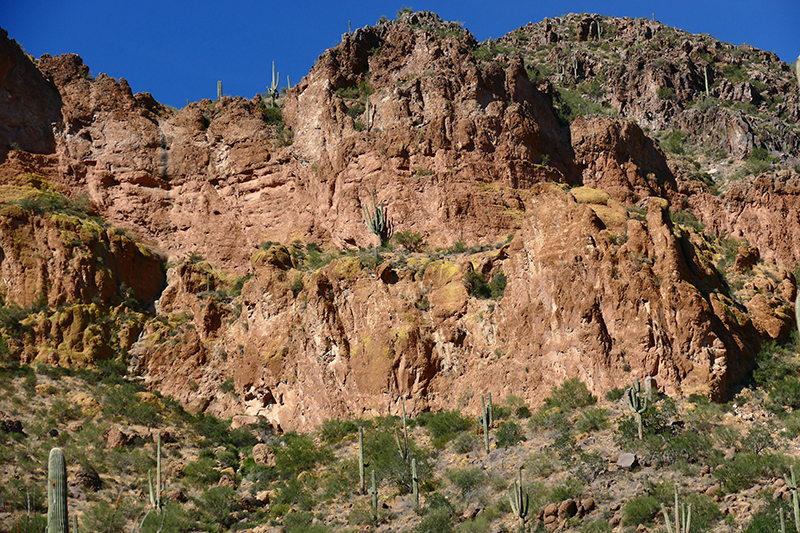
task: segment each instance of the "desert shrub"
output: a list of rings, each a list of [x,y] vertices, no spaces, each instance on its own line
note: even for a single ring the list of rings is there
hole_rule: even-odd
[[[581,527],[580,532],[583,533],[612,533],[613,530],[607,520],[601,518],[594,520],[585,522]]]
[[[448,533],[453,531],[454,516],[455,512],[453,506],[446,497],[434,492],[428,499],[428,503],[424,517],[415,529],[415,533]]]
[[[677,154],[685,154],[684,141],[686,136],[683,132],[679,131],[673,131],[666,139],[662,145],[662,147],[665,151]]]
[[[242,448],[255,445],[259,441],[246,427],[238,428],[235,430],[230,430],[230,423],[216,418],[212,416],[200,413],[193,421],[192,426],[197,434],[209,440],[213,445],[232,446],[238,448]]]
[[[593,406],[585,409],[581,412],[576,422],[576,427],[579,432],[584,433],[591,431],[598,431],[607,428],[609,424],[608,419],[608,411],[603,408]]]
[[[480,467],[471,468],[448,470],[446,476],[459,490],[462,497],[467,498],[483,484],[487,483],[487,476],[485,471]]]
[[[772,382],[771,390],[769,392],[769,397],[773,402],[782,407],[788,407],[794,410],[800,407],[800,380],[794,376],[789,376],[785,378],[778,380]]]
[[[310,481],[312,486],[308,487],[296,477],[291,477],[278,482],[275,487],[277,492],[275,500],[276,505],[308,511],[312,510],[316,504],[314,497],[314,493],[316,488],[316,480],[312,477],[303,478]]]
[[[419,252],[423,244],[422,237],[419,233],[408,231],[399,231],[394,234],[394,237],[398,244],[399,244],[408,250],[414,252]]]
[[[295,477],[302,471],[313,471],[316,465],[320,463],[327,463],[333,459],[333,455],[329,448],[316,446],[313,439],[310,435],[293,432],[289,432],[280,437],[280,445],[274,447],[276,464],[275,469],[279,476],[285,479]]]
[[[82,517],[82,529],[90,531],[100,531],[112,533],[121,533],[125,531],[127,520],[124,513],[115,508],[115,506],[103,501],[99,501],[89,507]]]
[[[112,420],[126,420],[131,423],[145,425],[153,427],[158,426],[163,418],[160,408],[156,402],[143,402],[135,394],[141,390],[135,385],[126,381],[114,386],[106,386],[102,388],[103,399],[101,403],[104,418]]]
[[[456,410],[444,411],[428,416],[417,417],[417,421],[421,424],[426,426],[431,437],[434,448],[441,448],[448,442],[454,439],[462,432],[470,429],[474,426],[472,420],[464,417]]]
[[[226,529],[237,521],[235,517],[234,512],[241,509],[238,503],[238,496],[236,492],[233,488],[226,486],[217,486],[209,488],[202,493],[197,500],[197,506],[199,513],[199,521],[206,525],[207,530],[212,531],[218,531],[221,525]]]
[[[660,510],[660,504],[657,499],[649,495],[643,495],[629,499],[622,511],[623,517],[622,524],[628,526],[636,526],[639,524],[649,524]]]
[[[350,459],[337,461],[332,464],[325,470],[323,474],[322,484],[324,489],[323,496],[325,499],[329,499],[340,496],[354,493],[354,488],[359,486],[359,481],[358,467],[356,457]]]
[[[188,516],[182,506],[176,503],[170,503],[165,506],[163,516],[151,513],[147,520],[145,520],[140,531],[143,533],[177,533],[194,530],[197,524]],[[90,529],[90,531],[105,531],[105,529]]]
[[[751,453],[739,453],[731,460],[724,460],[713,472],[714,477],[721,483],[724,490],[728,493],[735,493],[751,487],[760,480],[769,478],[782,476],[788,469],[789,461],[784,455],[773,454],[759,455]]]
[[[355,421],[349,420],[329,419],[324,421],[320,429],[320,436],[325,443],[332,444],[338,442],[350,435],[358,434],[358,426]]]
[[[393,430],[380,429],[376,431],[370,431],[364,438],[365,457],[370,463],[370,469],[374,468],[376,472],[376,477],[392,485],[403,495],[411,491],[411,475],[409,463],[405,462],[398,451]],[[418,472],[421,479],[430,479],[429,474],[430,468],[427,454],[418,448],[414,439],[410,435],[409,440],[409,456],[416,459]]]
[[[773,533],[781,530],[779,515],[780,509],[783,509],[787,524],[791,524],[790,511],[789,504],[781,499],[775,500],[770,500],[753,515],[750,521],[743,530],[743,533]],[[789,525],[790,529],[793,526]]]
[[[525,471],[530,473],[539,478],[546,478],[557,472],[561,469],[558,459],[551,454],[543,452],[529,455],[524,464]]]
[[[512,421],[508,421],[503,423],[496,432],[497,446],[502,447],[514,446],[524,440],[524,436],[519,425]]]
[[[12,527],[13,527],[12,531],[19,533],[40,533],[47,530],[47,519],[45,515],[37,514],[30,514],[25,516],[21,516]],[[108,531],[111,533],[115,533],[123,531],[124,525],[119,528],[115,528],[113,523],[107,526],[104,522],[103,527],[104,527],[103,531]]]
[[[280,107],[267,106],[265,101],[261,101],[259,106],[262,112],[264,121],[272,125],[277,125],[283,123],[282,116],[282,112]]]
[[[585,384],[577,378],[571,378],[563,383],[559,386],[552,389],[549,397],[545,399],[545,409],[557,407],[563,411],[570,410],[595,404],[597,400],[589,391]]]
[[[456,437],[453,443],[453,449],[455,453],[464,454],[477,450],[481,446],[481,442],[475,434],[467,433],[463,433]]]
[[[775,442],[772,436],[770,428],[762,424],[751,426],[747,434],[742,440],[742,448],[744,451],[758,455],[770,448],[775,448]]]
[[[313,524],[314,514],[308,511],[298,511],[300,512],[287,513],[284,518],[284,526],[282,530],[286,533],[324,533],[331,530],[322,523]]]
[[[674,89],[667,87],[662,87],[657,90],[657,95],[660,100],[668,100],[672,98],[675,94]]]
[[[713,436],[717,443],[723,447],[728,448],[736,448],[738,445],[741,438],[741,431],[734,427],[726,426],[718,426],[713,429]]]
[[[198,460],[186,464],[183,472],[185,480],[189,483],[193,485],[202,487],[216,484],[220,480],[221,476],[220,472],[216,469],[216,460],[209,458],[199,458]]]
[[[555,106],[554,110],[557,118],[562,124],[567,125],[571,124],[578,115],[600,114],[604,114],[608,115],[613,113],[610,109],[586,99],[578,92],[570,90],[558,88],[555,100]]]

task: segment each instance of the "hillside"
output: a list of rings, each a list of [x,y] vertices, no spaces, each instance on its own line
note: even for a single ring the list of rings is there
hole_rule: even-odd
[[[380,435],[405,410],[415,422],[414,440],[433,471],[428,506],[459,483],[440,472],[469,463],[490,473],[492,490],[464,493],[446,505],[447,522],[478,494],[485,510],[498,503],[525,456],[573,443],[549,469],[565,484],[572,464],[595,469],[588,480],[536,505],[592,496],[603,513],[565,527],[601,531],[622,519],[623,502],[641,493],[635,484],[612,490],[617,453],[635,449],[645,468],[631,477],[656,499],[669,498],[673,478],[688,492],[722,485],[696,505],[719,504],[705,530],[737,531],[788,467],[794,432],[780,433],[795,406],[796,279],[800,248],[798,208],[800,77],[774,54],[672,29],[656,21],[572,14],[524,26],[495,41],[478,43],[466,28],[420,11],[345,34],[342,43],[324,52],[306,77],[279,97],[223,97],[172,109],[102,73],[93,79],[77,54],[31,58],[4,35],[0,40],[0,89],[9,97],[0,110],[0,335],[0,355],[10,396],[1,409],[31,425],[42,415],[75,406],[61,400],[85,384],[94,403],[136,402],[112,397],[116,389],[167,410],[146,421],[95,410],[83,426],[136,425],[129,451],[149,450],[155,425],[181,437],[173,447],[176,461],[216,460],[232,469],[226,498],[242,498],[250,485],[297,496],[277,512],[258,510],[250,519],[289,529],[290,509],[327,514],[301,497],[321,488],[315,475],[301,483],[295,471],[268,474],[245,463],[257,438],[276,448],[296,442],[320,464],[352,478],[352,457],[357,419]],[[481,432],[474,424],[489,393],[509,409],[495,429],[513,420],[528,444],[496,442],[498,454],[462,456],[452,443],[441,452],[427,423],[456,407],[460,439]],[[635,443],[619,395],[637,379],[654,387],[649,444]],[[553,411],[553,394],[565,383],[580,383],[607,411],[587,415],[588,404]],[[378,529],[415,528],[419,517],[383,476],[382,496],[403,508],[389,513]],[[235,443],[192,436],[242,414],[258,428]],[[53,380],[42,393],[44,405],[25,406],[20,387],[39,374]],[[129,464],[114,485],[136,501],[145,470]],[[40,462],[50,444],[68,444],[97,470],[106,457],[92,455],[79,444],[53,436],[34,457]],[[185,489],[186,513],[208,504],[198,482]],[[34,433],[8,435],[0,432],[18,458]],[[322,498],[341,518],[349,493],[341,491]],[[50,417],[59,433],[86,414]],[[729,469],[753,467],[740,483],[720,478]],[[312,527],[346,529],[365,520],[324,521]],[[26,458],[26,470],[4,473],[21,480],[40,477]],[[603,423],[574,432],[581,416],[599,416]],[[22,499],[10,496],[16,507],[4,520],[17,523]],[[497,513],[485,527],[514,527]],[[393,228],[369,227],[384,212]],[[511,411],[522,407],[535,413],[532,423]],[[700,449],[711,445],[728,450],[721,456]],[[346,428],[339,437],[323,436],[338,425]],[[746,440],[768,434],[764,446]],[[700,474],[706,485],[681,476]],[[98,496],[110,505],[114,490]],[[707,439],[687,444],[688,433]],[[660,479],[654,489],[643,474]]]

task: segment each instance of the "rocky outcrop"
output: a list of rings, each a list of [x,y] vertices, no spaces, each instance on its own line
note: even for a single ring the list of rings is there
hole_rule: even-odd
[[[794,257],[770,230],[752,230],[754,250],[744,246],[727,264],[711,231],[746,231],[738,206],[752,203],[754,212],[766,212],[768,199],[758,199],[756,189],[711,197],[702,183],[680,176],[648,133],[630,120],[595,115],[564,122],[565,99],[548,80],[531,81],[528,59],[509,50],[488,58],[468,32],[425,11],[345,35],[283,99],[281,121],[260,97],[197,101],[180,110],[165,109],[145,93],[133,95],[126,82],[101,75],[91,80],[79,56],[42,57],[38,68],[58,91],[61,106],[51,154],[12,150],[0,165],[2,183],[18,186],[22,176],[74,199],[85,193],[93,209],[114,226],[62,213],[33,214],[11,199],[0,211],[0,243],[6,298],[30,309],[27,316],[5,327],[11,353],[24,361],[82,365],[123,352],[150,387],[177,399],[195,413],[262,415],[283,429],[306,429],[334,416],[397,413],[403,401],[410,412],[458,406],[477,413],[480,393],[521,396],[535,406],[566,378],[579,377],[597,394],[648,376],[667,394],[700,393],[723,399],[751,368],[761,340],[784,338],[793,322],[794,279],[788,269],[768,260]],[[630,70],[609,76],[615,107],[650,126],[716,124],[713,143],[736,137],[730,152],[744,155],[765,138],[757,123],[734,113],[684,109],[709,49],[691,49],[681,72],[645,61],[643,75],[634,75],[637,57],[629,57]],[[418,233],[429,253],[379,255],[356,251],[377,243],[363,222],[363,205],[374,197],[387,205],[397,232]],[[623,20],[615,29],[616,40],[655,42],[669,30],[656,22]],[[547,21],[537,41],[554,43],[552,60],[565,61],[562,25],[578,22],[573,18]],[[578,43],[598,42],[609,29],[606,17],[589,17],[575,26]],[[505,295],[498,302],[470,295],[470,281],[500,279],[506,279]],[[672,220],[689,205],[716,221],[705,234]],[[598,75],[605,62],[576,51],[572,76]],[[755,102],[754,86],[724,92]],[[531,42],[539,28],[527,27],[514,38]],[[775,141],[792,146],[791,132],[777,130]],[[330,257],[312,263],[301,258],[313,251]],[[660,92],[670,82],[676,97]]]
[[[56,148],[54,130],[61,121],[62,103],[57,88],[40,73],[32,59],[24,53],[15,41],[9,39],[5,30],[0,29],[0,162],[4,159],[8,151],[12,149],[35,153],[52,153]]]

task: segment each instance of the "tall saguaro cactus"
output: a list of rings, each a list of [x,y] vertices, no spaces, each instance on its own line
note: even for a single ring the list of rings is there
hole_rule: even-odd
[[[279,95],[279,90],[278,88],[280,76],[278,72],[277,78],[275,71],[275,63],[273,60],[272,65],[272,78],[271,85],[268,89],[268,93],[272,100],[272,107],[275,107],[276,103],[276,100]]]
[[[369,462],[365,462],[364,453],[363,426],[359,426],[359,466],[360,490],[361,494],[366,494],[366,490],[365,469],[369,466]]]
[[[689,533],[691,528],[691,504],[680,506],[679,503],[678,489],[676,484],[674,498],[675,504],[674,515],[675,521],[675,529],[673,530],[670,522],[670,518],[667,510],[663,503],[661,507],[668,533]]]
[[[47,489],[48,499],[48,520],[47,533],[68,533],[69,529],[67,506],[67,480],[65,459],[62,448],[56,448],[51,449],[49,456],[48,471],[48,485]]]
[[[156,471],[155,490],[154,487],[153,480],[151,476],[151,473],[148,469],[149,491],[150,501],[153,509],[157,512],[161,512],[162,506],[161,497],[162,493],[161,470],[161,442],[160,431],[157,434],[157,464]]]
[[[491,394],[490,392],[488,395],[488,408],[483,396],[481,396],[482,404],[482,412],[481,423],[483,428],[485,449],[487,454],[490,452],[489,431],[493,423],[493,408]]]
[[[800,497],[798,494],[798,487],[794,470],[794,465],[790,465],[790,471],[791,477],[784,475],[787,486],[791,489],[796,532],[800,532]]]
[[[513,485],[509,487],[509,501],[514,514],[520,521],[520,531],[524,531],[524,525],[529,509],[529,497],[527,493],[523,491],[522,485],[521,466],[519,469],[519,481],[515,481]]]
[[[639,441],[643,439],[643,421],[642,416],[648,406],[648,400],[647,395],[642,393],[638,379],[637,377],[634,384],[626,390],[626,397],[629,408],[635,414],[637,423]]]
[[[393,226],[391,221],[388,216],[388,211],[383,201],[379,205],[376,201],[375,191],[373,188],[372,193],[372,198],[373,208],[371,214],[365,205],[362,209],[365,222],[369,230],[379,238],[381,246],[385,244],[391,237],[393,233]]]

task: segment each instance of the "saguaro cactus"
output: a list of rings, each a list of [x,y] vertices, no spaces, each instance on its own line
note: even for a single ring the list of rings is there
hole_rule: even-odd
[[[414,499],[415,504],[415,508],[419,509],[419,479],[417,470],[416,459],[414,458],[411,463],[412,473],[412,491]]]
[[[279,83],[279,72],[276,77],[275,68],[275,63],[273,60],[272,65],[272,78],[271,85],[268,89],[268,93],[272,100],[272,107],[275,107],[276,103],[276,100],[279,95],[279,91],[278,87]]]
[[[510,485],[508,495],[513,514],[520,520],[520,531],[524,531],[524,525],[529,509],[529,497],[527,493],[523,492],[522,485],[521,466],[519,469],[519,480],[514,482],[514,483],[511,487]]]
[[[482,402],[482,412],[481,423],[483,428],[485,448],[487,455],[490,451],[489,431],[493,423],[493,410],[491,394],[490,392],[488,395],[488,408],[483,395],[481,396]]]
[[[674,497],[675,505],[675,529],[673,530],[670,522],[670,518],[667,510],[663,503],[661,507],[668,533],[689,533],[691,526],[691,504],[680,506],[679,503],[678,489],[676,484]]]
[[[369,463],[365,461],[364,456],[363,428],[361,425],[359,428],[359,467],[360,489],[360,494],[366,494],[365,468],[369,466]]]
[[[371,496],[372,509],[373,513],[373,520],[376,526],[377,525],[378,517],[378,495],[375,478],[375,473],[374,468],[371,472],[371,486],[369,492]]]
[[[162,487],[161,478],[161,444],[160,431],[157,434],[157,464],[156,471],[155,490],[154,487],[153,480],[151,476],[151,471],[148,469],[149,492],[151,507],[157,512],[161,512],[162,505],[161,502]]]
[[[626,397],[629,408],[635,414],[637,423],[639,441],[643,439],[643,422],[642,415],[646,410],[648,406],[648,399],[646,394],[642,394],[638,379],[637,377],[633,385],[626,390]]]
[[[790,470],[791,477],[784,475],[787,486],[791,489],[796,532],[800,532],[800,497],[798,494],[798,487],[795,476],[794,467],[792,464]]]
[[[376,202],[375,191],[373,188],[372,193],[373,208],[371,214],[365,205],[362,209],[364,218],[367,228],[380,239],[381,246],[387,242],[393,234],[393,226],[391,221],[388,216],[388,211],[383,201],[379,204]]]
[[[69,529],[67,506],[67,482],[65,458],[61,448],[56,447],[51,450],[49,455],[48,472],[48,485],[47,489],[48,497],[48,520],[47,533],[68,533]]]
[[[223,96],[222,83],[221,81],[218,81],[217,86],[217,100],[221,100],[222,96]]]

